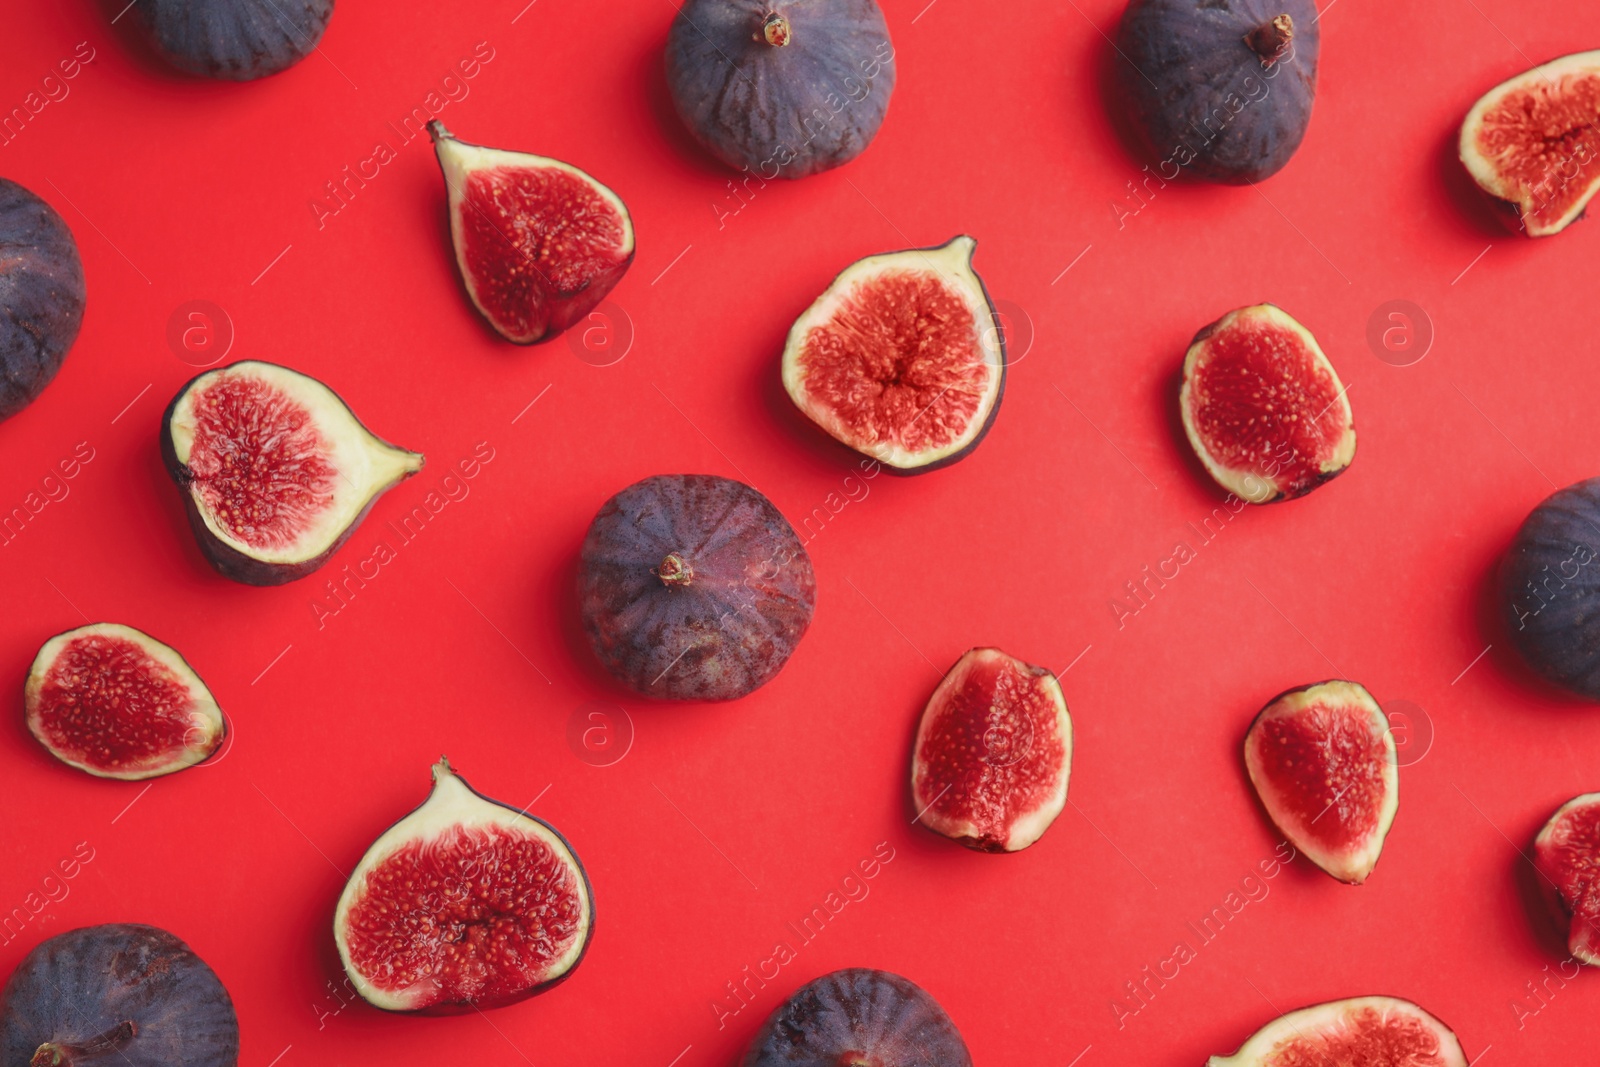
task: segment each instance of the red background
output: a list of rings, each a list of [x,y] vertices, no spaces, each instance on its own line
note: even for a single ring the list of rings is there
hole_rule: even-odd
[[[1535,243],[1500,231],[1452,162],[1456,126],[1476,96],[1509,75],[1600,39],[1592,4],[1487,0],[1329,4],[1316,112],[1300,154],[1260,189],[1170,185],[1129,215],[1140,167],[1106,116],[1105,49],[1121,0],[994,4],[885,0],[900,78],[882,136],[847,169],[757,190],[743,210],[672,120],[659,67],[671,3],[341,4],[317,56],[264,83],[210,84],[164,74],[110,24],[121,1],[60,0],[8,10],[0,106],[13,108],[84,41],[96,58],[4,148],[0,170],[50,200],[78,235],[90,291],[83,332],[56,383],[0,431],[0,509],[16,507],[82,441],[95,457],[1,552],[0,684],[14,694],[43,639],[92,618],[141,626],[183,650],[228,709],[237,742],[220,762],[145,786],[92,780],[48,759],[14,718],[0,736],[6,802],[0,909],[21,908],[82,841],[94,858],[0,949],[5,972],[42,938],[85,923],[137,919],[172,928],[214,965],[237,999],[248,1067],[429,1062],[730,1063],[768,1011],[802,981],[843,965],[883,966],[915,978],[947,1006],[980,1063],[1191,1064],[1233,1048],[1281,1008],[1376,991],[1411,997],[1455,1025],[1469,1055],[1515,1064],[1583,1058],[1598,995],[1588,974],[1536,1002],[1525,989],[1565,954],[1529,920],[1523,848],[1556,805],[1599,784],[1600,716],[1536,683],[1508,654],[1486,611],[1490,572],[1524,514],[1554,487],[1597,473],[1600,431],[1591,415],[1595,241],[1590,225]],[[420,801],[442,750],[484,792],[532,809],[569,835],[596,885],[598,933],[575,978],[546,997],[479,1017],[404,1019],[340,1001],[328,919],[346,872],[380,830]],[[810,512],[820,600],[813,630],[777,681],[734,706],[647,706],[608,684],[583,647],[570,594],[579,539],[604,498],[642,475],[707,471],[751,480],[798,524]],[[324,575],[275,590],[229,584],[202,562],[156,453],[158,415],[193,369],[166,340],[174,309],[199,298],[223,307],[237,333],[228,357],[278,360],[329,382],[378,433],[428,454],[428,470],[386,497]],[[855,459],[797,419],[777,383],[777,353],[789,323],[848,261],[960,232],[979,237],[978,268],[1016,326],[1010,387],[993,434],[966,462],[917,480],[876,479],[831,518]],[[483,41],[494,55],[439,116],[464,138],[571,159],[613,186],[631,205],[641,250],[592,343],[634,337],[621,362],[595,367],[567,341],[521,350],[494,339],[463,298],[445,242],[441,181],[424,140],[401,145],[391,128]],[[1221,503],[1176,430],[1174,374],[1192,331],[1233,306],[1276,301],[1316,332],[1350,389],[1361,440],[1353,469],[1306,500],[1243,513],[1121,628],[1109,602]],[[1377,873],[1350,889],[1297,860],[1121,1028],[1111,1002],[1272,854],[1276,840],[1242,774],[1238,742],[1257,707],[1280,690],[1333,674],[1413,705],[1432,750],[1402,770],[1402,805]],[[979,642],[1061,670],[1079,737],[1069,807],[1037,847],[1010,858],[974,854],[910,825],[906,780],[910,730],[943,668]],[[347,607],[317,626],[322,577],[358,559],[482,440],[495,458]],[[724,1028],[711,1004],[883,842],[894,860]],[[1426,359],[1396,368],[1368,348],[1368,318],[1393,298],[1420,304],[1437,333]],[[592,767],[567,740],[572,714],[596,700],[626,710],[637,734],[624,759]],[[310,202],[382,138],[399,154],[320,227]]]

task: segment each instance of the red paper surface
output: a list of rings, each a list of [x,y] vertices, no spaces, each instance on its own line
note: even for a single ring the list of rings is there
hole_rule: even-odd
[[[1554,487],[1598,473],[1600,433],[1592,414],[1595,231],[1530,243],[1498,229],[1452,161],[1458,121],[1480,93],[1519,70],[1600,40],[1591,4],[1445,0],[1327,4],[1317,112],[1294,162],[1258,189],[1172,185],[1133,201],[1141,171],[1106,116],[1105,53],[1121,4],[885,0],[900,79],[882,136],[846,169],[732,199],[728,177],[691,146],[666,105],[660,58],[670,3],[341,4],[318,54],[284,75],[242,86],[177,79],[137,55],[111,20],[122,3],[64,0],[8,10],[0,105],[9,111],[85,41],[95,58],[0,151],[0,171],[50,200],[78,236],[90,290],[83,332],[58,379],[28,411],[0,426],[0,510],[20,505],[75,448],[94,457],[1,551],[0,684],[14,695],[39,644],[88,618],[134,624],[178,646],[214,688],[236,731],[225,758],[149,786],[92,780],[49,759],[14,718],[0,739],[6,803],[0,908],[29,915],[0,947],[5,972],[47,935],[120,919],[170,927],[215,967],[238,1001],[246,1064],[728,1064],[773,1007],[805,980],[843,965],[895,969],[938,996],[982,1063],[1185,1064],[1231,1049],[1281,1009],[1367,992],[1408,996],[1454,1024],[1468,1053],[1498,1063],[1579,1062],[1588,1051],[1595,982],[1547,980],[1565,954],[1529,920],[1523,847],[1560,802],[1600,785],[1600,714],[1537,685],[1489,623],[1489,575],[1523,515]],[[329,929],[342,878],[381,830],[421,800],[441,751],[482,791],[532,810],[568,834],[595,882],[598,933],[579,972],[550,996],[483,1016],[404,1019],[346,1002]],[[808,535],[819,586],[816,624],[777,681],[734,706],[648,706],[610,685],[585,649],[571,594],[578,542],[603,499],[640,476],[686,470],[752,481]],[[160,411],[194,370],[168,341],[169,319],[197,299],[223,308],[234,332],[229,358],[275,359],[327,381],[377,433],[428,454],[428,470],[386,497],[323,575],[278,589],[246,588],[217,577],[200,558],[156,451]],[[1015,325],[1010,385],[994,432],[970,459],[922,479],[854,481],[855,460],[796,416],[777,382],[777,354],[789,323],[850,260],[973,233],[979,270]],[[458,135],[575,161],[628,200],[640,254],[608,306],[610,333],[523,351],[497,341],[466,302],[447,251],[440,179],[425,139],[402,142],[393,125],[432,94]],[[1205,544],[1192,532],[1221,502],[1176,428],[1174,376],[1190,334],[1231,307],[1275,301],[1314,330],[1348,385],[1362,438],[1353,469],[1306,500],[1242,513]],[[1280,871],[1206,943],[1189,926],[1228,901],[1279,840],[1251,797],[1238,749],[1250,717],[1275,692],[1331,675],[1361,680],[1386,704],[1404,700],[1432,749],[1402,770],[1402,805],[1377,872],[1363,888],[1341,886],[1300,860]],[[914,719],[943,670],[972,644],[994,644],[1062,672],[1078,738],[1069,808],[1035,848],[1012,857],[973,854],[911,825],[906,768]],[[325,579],[360,561],[482,441],[494,457],[345,607],[319,619]],[[1369,318],[1396,298],[1419,304],[1434,331],[1426,358],[1397,368],[1368,347]],[[634,735],[621,761],[596,767],[568,732],[596,704]],[[1121,625],[1111,603],[1182,540],[1197,556]],[[891,856],[809,943],[790,929],[878,852]],[[397,155],[333,214],[310,206],[382,142]],[[1195,954],[1141,1006],[1125,987],[1164,966],[1182,940]],[[83,849],[93,855],[35,916],[47,875]],[[476,50],[487,59],[451,101],[441,85]],[[797,958],[738,1000],[782,941]]]

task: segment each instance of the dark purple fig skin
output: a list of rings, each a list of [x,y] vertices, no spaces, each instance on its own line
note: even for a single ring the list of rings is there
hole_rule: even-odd
[[[332,15],[335,0],[139,0],[134,6],[135,17],[154,51],[171,66],[188,74],[224,80],[251,80],[277,73],[301,61],[316,47]]]
[[[647,478],[619,492],[600,509],[582,545],[578,582],[581,613],[592,647],[604,667],[617,680],[645,697],[679,700],[722,701],[743,697],[771,680],[787,661],[811,622],[815,601],[815,578],[809,558],[791,525],[763,495],[741,482],[711,475],[665,475]],[[673,574],[670,556],[688,567],[687,580]]]
[[[106,1067],[233,1067],[238,1062],[239,1034],[233,1003],[216,974],[177,937],[157,927],[137,924],[108,924],[74,930],[47,940],[34,949],[13,972],[0,999],[0,1067],[27,1067],[44,1044],[82,1047],[102,1038],[104,1047],[96,1053],[61,1048],[60,1066],[97,1064]]]
[[[1511,641],[1534,671],[1557,685],[1588,698],[1600,701],[1600,478],[1592,478],[1561,489],[1538,505],[1521,526],[1506,556],[1502,570],[1502,608]]]
[[[744,1057],[743,1067],[846,1067],[853,1064],[868,1064],[872,1067],[971,1067],[970,1053],[953,1022],[933,998],[909,980],[888,972],[869,969],[845,969],[823,976],[802,987],[768,1018]]]
[[[676,110],[693,136],[720,161],[764,179],[803,177],[841,165],[857,157],[875,137],[885,117],[895,81],[894,52],[883,15],[875,0],[686,0],[672,24],[666,52],[667,81]],[[789,44],[768,45],[761,30],[771,14],[789,21]]]
[[[1130,119],[1162,179],[1171,180],[1182,170],[1207,181],[1242,184],[1264,180],[1285,166],[1304,138],[1314,101],[1320,34],[1313,0],[1131,0],[1119,28],[1117,65]],[[1282,14],[1293,22],[1292,41],[1270,65],[1244,39]]]
[[[0,178],[0,421],[12,417],[34,400],[55,377],[81,326],[86,297],[83,270],[74,237],[62,218],[50,205],[17,183]]]

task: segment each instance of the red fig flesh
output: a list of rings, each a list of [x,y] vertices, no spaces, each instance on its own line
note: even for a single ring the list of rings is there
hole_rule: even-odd
[[[1444,1023],[1414,1003],[1390,996],[1366,996],[1317,1005],[1283,1015],[1258,1031],[1233,1056],[1209,1058],[1208,1067],[1401,1067],[1467,1067],[1467,1060],[1454,1033]]]
[[[938,686],[925,709],[917,732],[912,767],[912,795],[922,822],[934,830],[978,851],[1007,852],[1025,849],[1042,835],[1065,806],[1072,753],[1072,721],[1056,676],[993,648],[975,648],[964,654]]]
[[[222,745],[226,730],[223,713],[201,679],[175,650],[134,628],[99,622],[52,637],[39,651],[27,678],[24,693],[25,718],[30,732],[51,754],[64,763],[100,777],[137,780],[174,773],[207,759]]]
[[[1375,867],[1398,806],[1398,766],[1394,742],[1385,713],[1365,688],[1352,682],[1336,680],[1288,691],[1269,703],[1257,716],[1245,739],[1245,761],[1249,776],[1270,818],[1294,847],[1335,878],[1354,885],[1363,882]]]
[[[630,266],[635,250],[633,225],[624,203],[614,192],[578,168],[555,159],[475,145],[456,139],[437,119],[428,125],[446,185],[449,218],[458,269],[473,303],[498,334],[517,344],[532,344],[551,339],[580,320],[601,303]]]
[[[1569,950],[1575,959],[1590,965],[1600,965],[1600,793],[1590,793],[1578,797],[1562,806],[1542,829],[1535,842],[1534,864],[1547,884],[1553,888],[1554,905],[1569,931]]]

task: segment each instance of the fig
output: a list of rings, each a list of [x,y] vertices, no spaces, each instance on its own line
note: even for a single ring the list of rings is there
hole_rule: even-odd
[[[1273,823],[1295,848],[1336,879],[1351,884],[1362,884],[1374,869],[1398,806],[1398,765],[1394,740],[1384,711],[1364,687],[1351,681],[1332,680],[1287,691],[1275,698],[1255,717],[1244,742],[1245,764],[1253,786]]]
[[[1569,951],[1574,959],[1589,965],[1600,965],[1600,859],[1600,793],[1589,793],[1571,800],[1558,809],[1539,833],[1534,844],[1534,864],[1549,892],[1553,912],[1568,933]]]
[[[954,1023],[931,995],[906,978],[881,970],[851,967],[826,974],[801,987],[769,1016],[745,1054],[741,1067],[972,1067],[969,1051]]]
[[[620,491],[602,506],[582,543],[578,585],[581,614],[591,645],[607,673],[639,694],[658,699],[720,701],[741,698],[773,679],[789,659],[810,624],[815,605],[815,579],[810,559],[792,527],[764,495],[742,482],[711,475],[664,475],[647,478]]]
[[[151,925],[113,923],[71,930],[42,942],[21,961],[0,994],[0,1062],[7,1067],[72,1067],[233,1067],[238,1062],[239,1034],[235,1011],[227,990],[209,966],[175,935]]]
[[[136,22],[152,49],[169,65],[185,73],[222,80],[248,81],[280,72],[300,62],[316,48],[333,13],[334,0],[141,0],[133,5]]]
[[[59,634],[45,643],[34,660],[24,686],[25,719],[31,734],[58,760],[96,776],[129,780],[147,779],[180,771],[212,756],[223,743],[227,727],[220,707],[202,680],[174,649],[130,626],[100,622]]]
[[[1411,1001],[1385,996],[1364,996],[1312,1006],[1285,1014],[1258,1031],[1233,1056],[1209,1058],[1209,1067],[1296,1067],[1300,1065],[1370,1065],[1374,1067],[1467,1067],[1468,1062],[1452,1029]]]
[[[161,446],[166,469],[183,496],[190,523],[204,555],[223,576],[250,585],[277,585],[303,578],[322,566],[353,532],[381,494],[422,469],[424,457],[388,443],[369,432],[337,394],[317,380],[276,364],[251,360],[208,371],[190,380],[175,396],[163,416]]]
[[[1258,183],[1283,169],[1300,145],[1310,121],[1315,95],[1320,40],[1318,12],[1312,0],[1131,0],[1121,20],[1118,37],[1120,82],[1129,122],[1156,169],[1157,180],[1173,180],[1182,170],[1202,180],[1232,184]]]
[[[729,167],[751,172],[758,180],[804,177],[848,163],[868,147],[882,125],[895,83],[894,50],[877,0],[686,0],[672,23],[666,50],[666,80],[675,109],[694,139]]]
[[[457,139],[436,119],[428,126],[447,189],[447,207],[456,264],[470,299],[489,325],[506,340],[525,345],[548,341],[588,315],[624,276],[635,255],[634,229],[628,211],[617,194],[577,167],[554,159],[471,144]]]
[[[0,177],[0,311],[0,419],[11,418],[36,399],[57,373],[80,330],[86,297],[84,277],[76,242],[66,223],[50,205],[17,183]]]
[[[348,880],[335,910],[334,933],[341,960],[354,989],[369,1003],[383,1010],[439,1015],[502,1007],[546,991],[569,976],[583,958],[593,931],[593,896],[585,870],[564,838],[544,821],[476,793],[443,757],[432,769],[433,783],[428,800],[381,835],[367,851]]]
[[[1587,204],[1600,188],[1600,51],[1589,51],[1559,58],[1501,83],[1477,101],[1462,124],[1459,153],[1464,167],[1485,193],[1503,209],[1503,218],[1529,237],[1553,235],[1584,216]]]
[[[1553,683],[1592,700],[1600,700],[1600,549],[1600,478],[1593,478],[1565,487],[1541,502],[1521,525],[1507,553],[1502,570],[1503,615],[1513,645],[1534,671]]]
[[[1183,364],[1180,410],[1189,443],[1209,473],[1222,488],[1246,501],[1259,504],[1301,497],[1344,471],[1355,457],[1356,435],[1346,389],[1310,331],[1273,304],[1262,304],[1235,310],[1197,332]]]
[[[1065,806],[1072,753],[1072,722],[1060,684],[1050,671],[1026,663],[995,648],[974,648],[963,655],[938,685],[923,712],[915,738],[911,776],[912,797],[921,821],[933,830],[980,852],[1014,852],[1030,846],[1043,834]]]
[[[804,414],[835,439],[880,462],[894,474],[917,474],[947,466],[969,455],[987,434],[998,412],[1005,385],[1006,368],[1004,334],[984,284],[970,265],[977,241],[963,234],[940,246],[868,256],[846,268],[790,329],[782,357],[782,379],[789,396]]]

